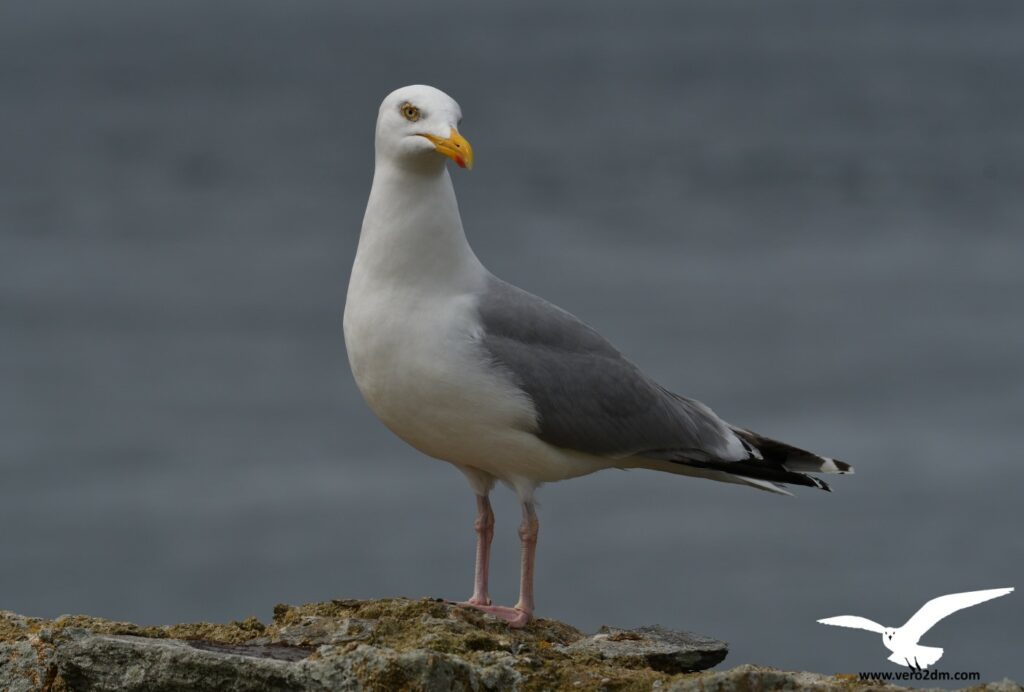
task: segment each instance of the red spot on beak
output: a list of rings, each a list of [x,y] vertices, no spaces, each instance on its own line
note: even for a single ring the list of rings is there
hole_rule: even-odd
[[[465,160],[461,157],[457,156],[453,158],[457,164],[460,168],[466,168]]]

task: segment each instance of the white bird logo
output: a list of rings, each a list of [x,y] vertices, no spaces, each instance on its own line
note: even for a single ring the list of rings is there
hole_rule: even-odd
[[[921,637],[941,620],[955,612],[1011,593],[1015,588],[1000,588],[950,594],[932,599],[923,606],[900,628],[886,627],[866,618],[849,615],[844,615],[818,620],[821,624],[866,630],[882,634],[883,645],[893,653],[887,659],[899,665],[921,670],[936,663],[944,653],[942,648],[923,646],[918,644]]]

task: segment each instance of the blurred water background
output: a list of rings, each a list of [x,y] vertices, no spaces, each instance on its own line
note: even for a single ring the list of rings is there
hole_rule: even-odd
[[[519,3],[274,2],[11,1],[0,9],[0,607],[42,617],[76,611],[146,623],[269,616],[272,604],[344,597],[467,597],[471,586],[473,498],[461,474],[402,445],[365,408],[348,371],[339,320],[372,169],[372,129],[379,99],[396,86],[424,81],[459,99],[478,168],[453,175],[470,241],[492,271],[577,313],[669,388],[704,400],[729,420],[855,463],[858,475],[837,479],[833,495],[802,489],[794,500],[703,481],[637,472],[608,472],[543,489],[537,590],[540,613],[586,627],[659,623],[725,638],[734,645],[727,663],[753,662],[828,672],[891,669],[876,635],[817,626],[817,618],[851,612],[897,626],[932,595],[1023,584],[1021,424],[1024,420],[1024,5],[1012,2],[857,2]],[[947,648],[940,668],[1023,679],[1020,593],[946,619],[923,642]],[[510,493],[499,488],[492,591],[498,601],[515,601],[518,510]]]

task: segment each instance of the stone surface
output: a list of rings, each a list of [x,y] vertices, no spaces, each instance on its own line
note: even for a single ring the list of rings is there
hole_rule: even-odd
[[[724,642],[653,626],[630,631],[607,627],[592,637],[560,622],[540,619],[522,630],[511,630],[503,623],[471,609],[436,600],[385,599],[373,601],[345,600],[274,608],[274,620],[267,625],[254,618],[226,624],[198,623],[148,628],[77,615],[45,620],[0,611],[0,690],[13,692],[87,690],[131,690],[159,692],[334,690],[674,690],[678,692],[743,692],[750,690],[895,690],[904,688],[859,683],[849,676],[828,676],[745,665],[725,671],[686,672],[720,663],[727,651]],[[1022,686],[1006,681],[972,688],[989,692],[1023,692]]]
[[[708,671],[695,675],[682,676],[663,689],[667,692],[729,692],[805,690],[811,692],[893,692],[909,690],[916,692],[949,692],[949,689],[924,687],[916,683],[912,688],[888,684],[860,682],[856,675],[837,675],[829,676],[808,672],[783,671],[773,668],[746,664],[725,671]],[[1022,692],[1024,686],[1009,680],[1004,680],[961,688],[973,692]]]
[[[728,653],[728,645],[724,642],[688,632],[679,632],[656,626],[641,627],[635,630],[627,630],[605,626],[595,635],[578,640],[566,647],[567,652],[592,654],[612,663],[627,668],[647,668],[669,674],[692,672],[708,669],[723,661]]]

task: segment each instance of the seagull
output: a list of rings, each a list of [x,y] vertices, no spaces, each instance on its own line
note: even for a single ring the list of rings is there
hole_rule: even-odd
[[[941,620],[953,613],[1008,594],[1015,590],[1011,587],[950,594],[932,599],[925,604],[900,628],[886,627],[866,618],[848,615],[839,616],[818,620],[821,624],[865,630],[882,634],[882,644],[893,653],[887,658],[893,663],[920,670],[935,664],[944,654],[943,648],[923,646],[918,644],[921,637]]]
[[[376,121],[374,174],[349,284],[344,315],[344,336],[353,377],[370,410],[399,438],[426,455],[449,462],[464,474],[476,496],[476,554],[473,595],[464,603],[522,628],[534,615],[534,562],[539,526],[534,493],[541,484],[574,478],[608,468],[653,470],[737,484],[788,495],[782,483],[830,490],[825,482],[807,473],[852,473],[850,464],[799,449],[725,422],[703,403],[674,393],[654,382],[596,331],[571,314],[489,273],[468,244],[447,163],[470,169],[475,161],[472,147],[458,130],[463,113],[448,94],[427,85],[398,88],[382,101]],[[513,489],[522,505],[520,597],[515,607],[493,605],[488,590],[488,566],[495,519],[488,497],[497,480]]]

